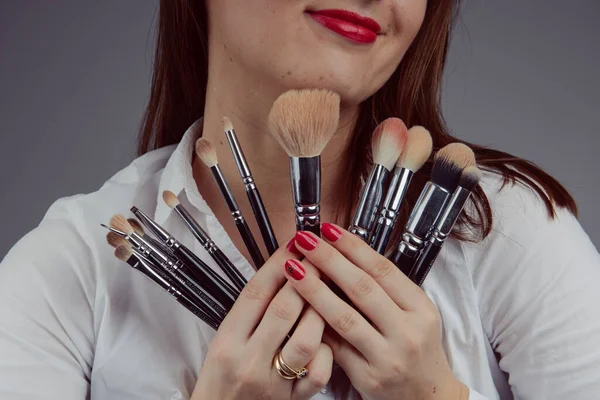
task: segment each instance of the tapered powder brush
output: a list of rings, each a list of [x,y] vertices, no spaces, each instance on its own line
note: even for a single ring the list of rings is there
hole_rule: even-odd
[[[252,175],[250,168],[238,139],[231,120],[227,117],[223,117],[222,121],[225,134],[243,183],[247,196],[267,250],[268,254],[272,255],[279,247],[265,207],[261,198],[260,193]]]
[[[355,214],[350,227],[349,231],[361,238],[364,242],[369,242],[376,219],[376,216],[384,196],[385,186],[389,174],[402,152],[407,139],[407,129],[403,121],[397,118],[389,118],[380,123],[373,134],[371,146],[372,146],[373,166],[367,182],[363,188]]]
[[[229,210],[242,239],[256,268],[259,269],[264,263],[264,259],[252,233],[225,178],[219,165],[216,151],[209,140],[204,138],[199,138],[196,143],[196,153],[203,163],[209,168]]]
[[[420,126],[416,126],[409,129],[407,133],[407,140],[404,149],[397,160],[395,168],[391,178],[387,193],[378,219],[374,231],[372,242],[372,247],[381,254],[384,254],[387,247],[398,217],[401,206],[408,189],[413,176],[423,165],[430,156],[432,149],[432,141],[430,133],[424,128]]]
[[[137,234],[126,219],[121,215],[117,214],[110,219],[110,227],[114,228],[114,232],[122,232],[134,250],[139,250],[141,254],[178,282],[187,290],[200,301],[207,303],[215,312],[224,317],[233,304],[225,294],[217,287],[211,284],[211,282],[198,280],[189,266],[180,260],[164,252],[158,247],[150,243],[143,237]]]
[[[428,239],[425,249],[421,255],[415,268],[411,272],[410,279],[421,287],[439,254],[444,243],[450,234],[472,192],[478,184],[481,178],[481,171],[475,166],[470,166],[465,168],[461,175],[458,187],[453,194]]]
[[[269,131],[288,155],[290,160],[290,172],[297,230],[306,230],[320,236],[321,165],[320,155],[327,144],[337,129],[339,118],[340,98],[338,94],[324,89],[307,89],[303,90],[292,90],[284,93],[275,100],[268,117]]]
[[[142,259],[137,257],[133,252],[130,246],[120,245],[115,250],[115,257],[139,271],[170,294],[175,300],[203,321],[216,330],[219,326],[221,321],[212,313],[205,310],[192,301],[173,285],[162,277],[148,264]]]
[[[165,190],[162,195],[164,202],[181,218],[197,240],[198,240],[221,269],[233,283],[238,290],[238,295],[244,287],[247,282],[246,278],[240,272],[212,240],[210,237],[180,202],[176,195],[172,191]],[[166,243],[172,243],[172,246],[181,246],[166,231],[157,233]]]
[[[466,145],[459,143],[452,143],[441,149],[435,156],[430,180],[425,186],[410,215],[400,242],[390,259],[408,276],[415,265],[431,230],[437,222],[448,200],[458,185],[462,172],[466,167],[475,165],[475,159],[473,151]]]

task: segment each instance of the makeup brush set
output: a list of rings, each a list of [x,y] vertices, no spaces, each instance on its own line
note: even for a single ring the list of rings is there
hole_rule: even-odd
[[[422,285],[481,176],[471,149],[464,144],[452,143],[439,150],[434,156],[431,176],[412,210],[398,244],[388,248],[406,194],[413,176],[431,156],[432,140],[428,130],[418,126],[408,129],[399,118],[389,118],[378,126],[372,136],[372,169],[363,187],[349,230],[378,252],[384,254],[416,284]],[[130,210],[137,219],[127,219],[121,215],[114,215],[108,226],[107,242],[115,249],[115,256],[144,274],[169,293],[181,304],[216,330],[247,282],[245,278],[180,202],[175,193],[164,191],[163,200],[180,218],[195,238],[205,249],[227,278],[223,278],[166,230],[135,206]],[[285,92],[274,102],[268,118],[270,132],[288,155],[297,230],[308,231],[320,236],[321,166],[320,155],[337,129],[339,119],[340,97],[329,90],[310,89]],[[207,139],[201,138],[196,142],[196,154],[211,171],[254,265],[258,270],[264,263],[264,258],[220,168],[215,150]],[[232,124],[228,118],[223,118],[224,132],[230,147],[268,254],[272,256],[278,246],[269,218]]]

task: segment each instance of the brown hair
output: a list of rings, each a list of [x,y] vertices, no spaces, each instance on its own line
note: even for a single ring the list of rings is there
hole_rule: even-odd
[[[158,33],[151,92],[138,142],[138,153],[142,154],[151,150],[179,142],[186,129],[203,114],[208,73],[207,28],[207,16],[204,1],[176,0],[161,0],[158,24]],[[375,94],[361,105],[357,122],[351,142],[346,150],[347,154],[358,154],[369,148],[371,133],[379,122],[391,116],[402,118],[407,126],[422,125],[431,132],[435,151],[448,144],[461,141],[450,135],[441,113],[440,104],[441,81],[455,13],[459,8],[457,0],[430,0],[428,6],[422,28],[397,69],[385,85]],[[555,216],[555,206],[566,208],[575,214],[577,210],[574,200],[560,183],[533,163],[506,153],[467,143],[475,153],[478,165],[483,169],[502,175],[504,183],[521,182],[535,191],[543,201],[551,218]],[[486,237],[492,229],[492,215],[489,203],[482,190],[478,187],[471,199],[476,211],[474,215],[461,217],[458,227],[469,228],[456,230],[454,236],[462,240],[478,240]],[[348,224],[360,190],[361,178],[367,173],[371,159],[348,161],[349,179],[344,190],[347,195],[339,198],[353,199],[343,208],[342,223]],[[406,200],[408,205],[414,204],[429,175],[431,164],[431,159],[415,176]],[[403,207],[404,213],[398,226],[407,218],[409,207]],[[468,237],[464,231],[476,232]]]

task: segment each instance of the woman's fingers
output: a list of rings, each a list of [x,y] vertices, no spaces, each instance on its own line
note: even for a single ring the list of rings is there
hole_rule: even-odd
[[[325,323],[323,319],[312,307],[308,306],[304,312],[297,327],[292,334],[290,338],[285,344],[282,349],[282,357],[288,365],[296,369],[304,367],[315,357],[322,339],[323,332],[325,327]]]
[[[367,360],[350,344],[336,333],[326,329],[323,336],[323,342],[331,348],[335,362],[343,369],[351,380],[356,377],[362,375],[369,366]]]
[[[292,400],[304,400],[309,399],[312,397],[325,387],[331,376],[333,364],[333,358],[332,351],[329,346],[321,342],[314,357],[306,367],[308,370],[308,374],[303,378],[297,381],[294,386],[292,393]]]
[[[405,275],[389,260],[372,249],[364,242],[356,236],[336,225],[328,223],[323,223],[321,227],[323,238],[353,264],[360,268],[374,279],[378,284],[399,307],[407,311],[418,310],[426,298],[426,294]]]
[[[332,246],[311,233],[305,232],[298,232],[295,237],[296,246],[303,252],[308,260],[332,280],[349,298],[355,306],[385,334],[391,333],[397,326],[396,322],[401,316],[402,311],[398,306],[370,275],[354,264]],[[356,252],[375,252],[366,245],[366,249],[357,248]]]
[[[241,338],[247,340],[255,329],[262,318],[265,311],[273,298],[285,282],[285,278],[281,272],[281,266],[288,258],[298,258],[302,256],[295,252],[295,247],[282,246],[274,253],[245,286],[236,302],[220,326],[219,331],[224,331]],[[293,239],[289,242],[293,243]]]
[[[292,259],[285,262],[285,275],[300,295],[324,318],[327,323],[367,358],[374,357],[384,349],[385,340],[381,334],[354,309],[336,295],[331,290],[317,275],[306,269],[302,262]]]

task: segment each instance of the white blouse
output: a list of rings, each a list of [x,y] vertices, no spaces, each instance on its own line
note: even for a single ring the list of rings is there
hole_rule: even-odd
[[[215,242],[249,279],[254,272],[248,261],[243,258],[200,195],[192,176],[191,164],[196,130],[190,128],[178,146],[163,148],[144,155],[106,182],[97,192],[57,200],[39,226],[18,242],[0,264],[0,399],[105,400],[189,399],[214,331],[141,274],[115,258],[105,239],[106,231],[99,226],[116,213],[128,215],[131,205],[140,207],[220,273],[208,255],[161,199],[162,190],[172,190],[212,237]],[[470,399],[600,399],[600,255],[574,217],[560,210],[558,220],[550,220],[542,203],[524,186],[507,186],[500,191],[500,180],[487,175],[482,183],[492,203],[495,229],[483,243],[473,244],[448,241],[423,287],[439,309],[442,317],[443,344],[455,375],[471,388]],[[327,387],[313,399],[332,398]]]

